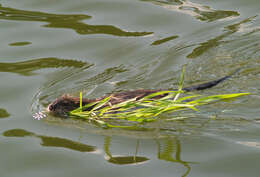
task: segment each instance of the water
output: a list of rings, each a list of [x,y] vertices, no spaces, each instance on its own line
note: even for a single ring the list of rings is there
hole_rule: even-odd
[[[114,0],[56,1],[39,0],[9,1],[0,1],[0,34],[1,38],[0,49],[0,135],[0,173],[2,177],[59,176],[136,176],[217,177],[221,176],[230,177],[259,176],[260,148],[259,132],[260,122],[260,81],[260,6],[257,0],[244,1],[240,0],[219,1],[153,0],[118,1]],[[208,94],[242,92],[252,92],[250,96],[242,97],[231,102],[223,102],[200,107],[200,112],[186,111],[181,114],[191,118],[181,121],[161,121],[145,125],[142,131],[115,129],[103,129],[86,122],[48,117],[38,121],[33,118],[34,113],[45,110],[46,106],[64,93],[78,94],[80,90],[92,98],[117,91],[143,88],[154,89],[177,87],[183,64],[187,64],[185,85],[190,85],[219,78],[241,68],[240,72],[227,81],[214,88],[199,93]]]

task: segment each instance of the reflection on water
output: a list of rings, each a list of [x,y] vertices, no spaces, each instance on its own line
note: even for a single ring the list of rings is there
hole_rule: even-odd
[[[21,129],[11,129],[3,132],[3,136],[8,137],[21,137],[19,138],[28,137],[32,137],[41,139],[42,143],[40,144],[45,147],[55,147],[64,148],[81,152],[93,152],[97,151],[97,146],[88,145],[78,142],[70,140],[63,138],[38,135],[34,133]],[[154,141],[157,146],[157,152],[156,152],[158,160],[161,160],[174,163],[177,163],[184,166],[186,170],[182,177],[186,177],[190,172],[191,168],[189,164],[193,162],[182,161],[181,156],[181,145],[180,141],[177,137],[173,136],[169,136],[161,139],[154,139]],[[138,156],[138,152],[140,148],[140,139],[136,139],[136,146],[133,150],[133,156],[125,155],[113,155],[110,150],[113,147],[111,143],[112,141],[112,136],[105,136],[104,143],[104,151],[106,158],[107,162],[117,165],[132,165],[130,164],[140,165],[152,159],[144,156]],[[142,132],[139,133],[142,134]],[[128,153],[130,152],[125,152]]]
[[[107,159],[108,162],[119,165],[137,164],[144,162],[149,160],[149,159],[145,157],[137,156],[139,144],[139,142],[137,139],[137,144],[135,154],[132,156],[112,155],[110,151],[111,141],[111,137],[106,137],[105,140],[104,145],[104,149],[106,154],[108,158]]]
[[[0,108],[0,118],[6,118],[10,116],[10,114],[4,109]]]
[[[90,25],[82,22],[82,20],[86,20],[91,18],[91,16],[81,14],[79,15],[75,15],[71,14],[67,15],[63,14],[54,14],[35,11],[29,11],[11,8],[6,7],[2,7],[0,4],[0,19],[8,20],[21,21],[47,22],[48,24],[43,26],[46,26],[44,27],[57,28],[65,28],[74,30],[79,34],[83,35],[92,34],[105,34],[119,36],[143,36],[148,35],[153,33],[151,32],[130,32],[124,31],[118,28],[111,25]]]
[[[235,17],[240,15],[238,12],[234,11],[228,11],[220,10],[216,10],[208,6],[206,6],[186,0],[142,0],[140,1],[150,2],[156,5],[158,5],[162,7],[167,9],[172,10],[196,17],[198,20],[210,22],[218,20],[223,19],[230,17]]]
[[[174,163],[178,163],[182,165],[186,168],[186,172],[181,176],[185,177],[190,173],[191,169],[189,162],[181,160],[181,146],[180,142],[177,137],[166,137],[168,138],[160,139],[155,139],[158,148],[157,151],[157,156],[159,160],[161,160]],[[104,146],[105,152],[108,157],[108,162],[115,164],[121,165],[132,164],[138,164],[150,160],[150,159],[145,157],[137,156],[139,148],[139,144],[140,140],[135,140],[137,141],[136,145],[135,154],[132,156],[112,155],[110,151],[111,142],[112,138],[110,137],[106,137],[105,140]]]
[[[78,68],[87,67],[91,66],[91,65],[85,62],[74,60],[69,60],[54,58],[41,58],[39,59],[27,60],[22,62],[8,63],[0,63],[0,72],[9,72],[16,73],[22,75],[29,76],[35,74],[32,72],[40,69],[49,68],[69,67],[73,67]]]
[[[225,43],[228,41],[223,41],[223,39],[233,34],[234,33],[239,31],[241,26],[242,25],[246,23],[250,22],[256,17],[254,16],[241,21],[241,22],[225,27],[224,33],[212,39],[210,39],[207,41],[199,44],[199,46],[194,49],[193,50],[190,54],[187,55],[188,58],[195,58],[203,54],[208,51],[208,50],[212,48],[216,48],[218,46],[223,43]]]
[[[158,40],[154,41],[151,45],[158,45],[162,44],[171,40],[173,40],[179,37],[180,36],[175,35],[173,36],[172,36]]]
[[[24,41],[25,42],[20,42],[10,43],[9,46],[21,46],[30,45],[31,43],[32,42],[28,42]]]
[[[29,136],[31,137],[40,138],[42,142],[41,145],[47,147],[57,147],[64,148],[81,152],[93,152],[97,150],[95,146],[92,146],[84,144],[70,140],[62,138],[56,137],[52,137],[40,135],[37,135],[31,132],[21,129],[10,129],[12,130],[5,131],[3,134],[3,136],[10,137],[25,137]]]
[[[180,140],[176,137],[169,137],[165,139],[163,139],[164,143],[162,143],[159,141],[157,141],[158,147],[158,157],[160,160],[164,160],[170,162],[179,163],[183,165],[187,169],[185,173],[181,176],[184,177],[185,177],[190,173],[191,169],[190,165],[188,164],[192,162],[189,162],[181,160],[181,145]]]

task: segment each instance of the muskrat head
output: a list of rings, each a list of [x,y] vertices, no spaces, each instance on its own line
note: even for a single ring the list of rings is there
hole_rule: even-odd
[[[49,105],[47,109],[50,113],[56,116],[64,117],[68,117],[69,116],[69,112],[79,107],[80,106],[80,102],[79,100],[69,96],[62,96],[62,97],[58,99]]]

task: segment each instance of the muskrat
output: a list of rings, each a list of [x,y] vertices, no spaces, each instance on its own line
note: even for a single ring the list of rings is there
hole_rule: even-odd
[[[105,106],[117,104],[126,101],[130,99],[134,99],[138,100],[146,96],[159,91],[167,91],[167,89],[165,90],[161,90],[157,89],[153,90],[139,89],[141,90],[127,91],[117,93],[109,94],[105,96],[99,98],[93,99],[89,99],[83,98],[82,100],[82,104],[83,106],[87,104],[102,100],[105,98],[110,96],[109,104],[105,105]],[[75,109],[80,107],[80,98],[78,97],[73,97],[68,95],[64,95],[56,100],[48,106],[47,110],[53,115],[65,118],[69,117],[69,112]],[[187,92],[199,90],[202,90],[210,88],[231,77],[231,75],[229,75],[213,81],[208,82],[193,86],[183,88],[182,90]],[[168,95],[168,93],[162,95],[160,95],[153,98],[154,99],[158,99],[164,97]],[[85,111],[91,110],[95,105],[84,110]]]

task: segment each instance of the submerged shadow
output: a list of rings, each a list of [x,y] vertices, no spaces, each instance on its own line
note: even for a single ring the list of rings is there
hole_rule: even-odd
[[[121,29],[111,25],[90,25],[83,22],[81,21],[86,20],[91,18],[91,16],[80,14],[54,14],[35,11],[29,11],[12,8],[6,7],[1,6],[1,3],[0,5],[0,19],[6,20],[21,21],[47,22],[45,23],[48,23],[43,27],[56,28],[60,28],[71,29],[82,35],[99,34],[104,34],[118,36],[135,36],[135,37],[148,35],[154,33],[152,32],[129,32],[121,30]]]

